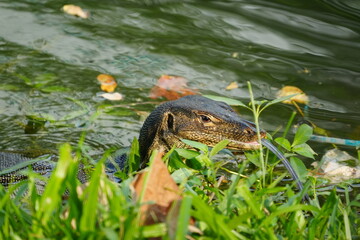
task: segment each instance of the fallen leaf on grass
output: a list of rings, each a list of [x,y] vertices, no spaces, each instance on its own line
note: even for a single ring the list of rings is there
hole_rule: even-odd
[[[117,86],[117,84],[115,80],[111,75],[105,74],[100,74],[97,76],[97,80],[101,83],[101,89],[104,91],[109,92],[113,92]]]
[[[224,89],[229,90],[230,90],[238,88],[238,86],[237,82],[232,82]]]
[[[151,90],[150,94],[150,98],[154,99],[162,97],[164,97],[169,100],[175,100],[184,96],[189,95],[195,95],[196,93],[197,92],[187,87],[187,81],[185,78],[178,76],[162,75],[158,80],[156,84]]]
[[[297,102],[303,104],[308,104],[309,101],[307,96],[300,88],[293,86],[284,86],[277,94],[277,96],[278,98],[288,96],[295,94],[299,94],[295,96],[288,99],[282,102],[288,104],[292,104],[292,101]]]
[[[122,100],[123,99],[123,95],[119,93],[115,92],[116,93],[104,93],[100,95],[102,97],[109,100],[114,101]]]
[[[62,10],[66,13],[70,15],[77,16],[84,19],[89,18],[90,15],[89,12],[84,10],[80,7],[75,5],[69,4],[68,5],[64,5],[62,8]]]
[[[140,209],[141,221],[143,225],[148,225],[161,222],[165,222],[166,218],[170,211],[175,212],[174,207],[176,208],[180,207],[179,201],[181,201],[181,191],[169,173],[167,168],[161,159],[162,153],[158,153],[153,161],[151,166],[146,170],[138,174],[131,185],[134,191],[136,200],[140,200],[142,194],[142,203],[148,203],[142,205]],[[172,219],[177,219],[176,214],[172,214]]]

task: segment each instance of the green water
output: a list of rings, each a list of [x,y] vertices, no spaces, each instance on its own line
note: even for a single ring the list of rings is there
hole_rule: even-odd
[[[68,1],[26,1],[0,0],[0,149],[15,149],[37,148],[56,149],[59,143],[68,142],[77,143],[83,130],[87,132],[86,144],[90,146],[93,153],[100,153],[110,147],[128,146],[133,137],[137,136],[143,120],[138,111],[150,111],[163,100],[151,100],[148,96],[158,77],[163,74],[179,75],[188,78],[190,87],[204,94],[213,94],[235,98],[247,103],[249,99],[246,81],[251,81],[257,99],[274,99],[277,91],[285,85],[294,85],[301,88],[310,97],[309,112],[310,120],[328,131],[331,136],[360,140],[360,2],[356,0],[262,1],[155,1],[75,1],[78,5],[92,13],[88,20],[64,14],[60,9]],[[261,122],[263,128],[269,131],[282,130],[294,108],[281,104],[271,108],[262,115]],[[107,73],[115,76],[119,85],[117,91],[122,93],[126,98],[120,102],[104,101],[98,96],[100,89],[95,76],[101,73]],[[239,88],[229,91],[224,89],[232,81],[239,83]],[[314,143],[321,153],[332,146]],[[243,116],[251,121],[251,114],[241,111]],[[34,83],[26,84],[27,78]],[[109,109],[105,112],[99,110]]]

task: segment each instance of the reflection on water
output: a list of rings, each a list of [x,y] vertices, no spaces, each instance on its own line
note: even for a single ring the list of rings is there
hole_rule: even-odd
[[[189,78],[190,86],[201,92],[233,97],[248,102],[246,81],[252,82],[257,98],[273,99],[277,91],[284,85],[295,85],[305,91],[310,98],[309,118],[319,126],[329,131],[333,137],[360,139],[360,99],[358,95],[360,88],[360,66],[358,62],[360,55],[360,4],[355,1],[320,1],[305,3],[297,1],[282,3],[263,1],[247,1],[235,2],[213,1],[209,2],[189,1],[185,3],[173,1],[103,1],[99,4],[80,1],[76,3],[91,12],[91,19],[82,19],[67,15],[60,10],[62,6],[50,1],[44,1],[41,5],[25,0],[16,2],[8,0],[0,2],[0,121],[0,149],[32,148],[37,146],[55,148],[57,144],[66,141],[76,144],[82,131],[88,131],[87,144],[100,152],[109,147],[129,145],[132,138],[138,135],[142,119],[138,112],[152,110],[155,104],[141,104],[148,101],[149,90],[161,74],[171,74]],[[116,77],[119,85],[118,90],[126,96],[123,105],[139,103],[130,109],[120,105],[107,113],[102,110],[118,104],[100,100],[95,95],[100,91],[95,77],[100,73],[109,73]],[[291,107],[279,105],[264,113],[262,120],[263,128],[272,131],[284,126],[292,111]],[[66,91],[48,93],[26,83],[19,75],[32,79],[47,73],[51,73],[57,77],[50,85],[63,86]],[[29,116],[36,116],[47,120],[44,126],[35,133],[27,134],[23,130]],[[240,88],[229,91],[224,89],[232,81],[237,81]],[[241,111],[245,118],[251,119],[251,114]]]

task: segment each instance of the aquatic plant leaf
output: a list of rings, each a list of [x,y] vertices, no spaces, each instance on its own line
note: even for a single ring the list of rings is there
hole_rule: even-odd
[[[82,116],[87,114],[88,112],[88,110],[86,109],[81,109],[83,110],[79,110],[71,112],[60,119],[60,121],[68,121]]]
[[[0,90],[11,91],[15,91],[20,90],[20,87],[14,85],[8,84],[1,84],[0,86]]]
[[[26,85],[31,86],[33,85],[33,83],[31,79],[21,74],[15,74],[16,76],[22,80],[23,80]]]
[[[59,86],[44,86],[46,87],[42,87],[40,90],[43,92],[51,93],[52,92],[66,92],[71,91],[70,89],[65,87]]]
[[[51,73],[45,73],[37,76],[35,78],[32,82],[33,86],[36,88],[41,88],[51,82],[55,81],[57,78],[55,74]]]
[[[298,129],[295,135],[294,140],[292,144],[292,147],[302,144],[308,141],[313,133],[313,128],[306,124],[302,124]]]

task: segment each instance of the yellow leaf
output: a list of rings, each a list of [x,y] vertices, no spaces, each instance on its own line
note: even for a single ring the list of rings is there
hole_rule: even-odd
[[[288,104],[292,104],[292,100],[293,101],[304,104],[308,104],[309,100],[307,95],[299,88],[294,86],[284,86],[277,94],[277,96],[278,98],[295,94],[299,94],[282,102]]]
[[[101,89],[104,91],[109,92],[113,92],[117,86],[117,84],[115,80],[111,75],[105,74],[99,74],[97,77],[98,80],[101,84]]]
[[[75,5],[69,4],[68,5],[64,5],[62,8],[63,11],[68,14],[71,15],[77,16],[84,19],[89,18],[90,15],[89,12],[88,12],[84,10],[80,7]]]
[[[238,86],[237,82],[232,82],[224,89],[229,90],[230,90],[238,88]]]

